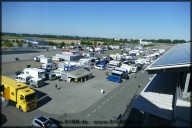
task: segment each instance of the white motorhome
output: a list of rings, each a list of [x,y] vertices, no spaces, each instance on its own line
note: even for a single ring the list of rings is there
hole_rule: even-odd
[[[53,62],[52,61],[52,59],[50,58],[45,57],[41,57],[40,59],[40,63],[44,63],[45,64]]]
[[[106,68],[109,70],[113,70],[115,67],[119,67],[121,64],[121,62],[120,61],[112,60],[110,61],[108,62],[110,63],[108,63]]]
[[[58,68],[57,70],[53,70],[53,72],[51,72],[57,76],[57,77],[61,77],[62,73],[63,71],[64,73],[64,68]]]
[[[20,74],[16,77],[15,81],[16,80],[23,83],[31,85],[29,86],[31,87],[39,87],[43,85],[43,83],[42,79],[38,78],[34,78],[27,74]]]
[[[47,72],[43,69],[33,68],[26,68],[23,70],[23,74],[29,75],[34,78],[36,78],[45,79],[46,77],[45,76],[45,72]]]

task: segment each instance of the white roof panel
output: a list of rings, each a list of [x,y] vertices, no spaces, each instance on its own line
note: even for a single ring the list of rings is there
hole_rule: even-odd
[[[143,90],[139,96],[137,98],[132,104],[132,107],[136,108],[143,111],[169,120],[172,120],[173,112],[172,104],[173,102],[173,98],[176,87],[176,83],[175,78],[176,80],[176,74],[172,73],[167,73],[165,74],[159,74],[154,77]],[[169,81],[166,80],[168,79]]]

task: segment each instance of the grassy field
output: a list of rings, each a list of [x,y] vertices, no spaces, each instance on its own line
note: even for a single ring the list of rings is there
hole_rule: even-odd
[[[68,40],[64,39],[50,38],[45,38],[33,37],[29,37],[32,38],[40,40],[50,41],[58,43],[65,42],[65,43],[69,43],[69,44],[73,42],[73,43],[77,43],[81,41],[79,40]],[[27,37],[12,36],[2,36],[2,40],[23,40],[27,38]]]

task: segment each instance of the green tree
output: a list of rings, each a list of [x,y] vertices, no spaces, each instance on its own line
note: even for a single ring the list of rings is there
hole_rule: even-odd
[[[18,43],[17,41],[17,46],[22,47],[23,47],[23,43],[24,42],[20,41]]]
[[[8,40],[4,42],[3,45],[3,46],[8,47],[12,47],[13,45],[14,44],[10,41]]]
[[[28,43],[28,47],[32,47],[32,43]]]
[[[73,41],[71,44],[73,47],[75,45]]]
[[[94,45],[97,45],[97,42],[95,40]]]
[[[65,42],[61,42],[60,46],[62,47],[66,45]]]
[[[50,41],[47,43],[51,46],[53,46],[53,43],[54,42]]]
[[[106,42],[104,42],[103,45],[108,45],[108,43]]]

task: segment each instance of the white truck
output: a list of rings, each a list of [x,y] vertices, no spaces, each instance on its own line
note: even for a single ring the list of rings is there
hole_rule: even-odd
[[[50,70],[54,70],[57,69],[57,64],[53,63],[45,63],[43,64],[42,64],[40,68],[50,71]]]
[[[34,78],[32,77],[28,74],[19,74],[16,78],[15,80],[29,85],[31,87],[39,87],[43,85],[43,80],[39,78]]]
[[[38,56],[34,56],[34,61],[39,62],[41,60],[39,59],[46,56],[44,55],[40,55]]]
[[[52,59],[50,58],[45,57],[41,57],[40,59],[40,63],[44,63],[45,64],[53,62],[52,61]]]
[[[121,62],[120,61],[112,60],[110,61],[108,62],[110,63],[108,63],[106,68],[109,70],[113,70],[115,67],[119,67],[121,64]]]

